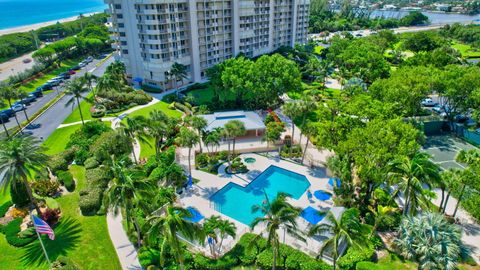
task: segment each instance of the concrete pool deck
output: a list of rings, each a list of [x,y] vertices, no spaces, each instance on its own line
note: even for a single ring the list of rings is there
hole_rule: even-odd
[[[237,237],[225,239],[222,253],[232,248],[241,236],[245,233],[250,231],[249,226],[234,219],[215,210],[214,203],[209,200],[211,196],[229,183],[234,183],[243,187],[247,185],[266,169],[272,165],[303,175],[307,178],[311,185],[309,189],[312,193],[317,190],[325,190],[333,193],[332,187],[328,185],[328,178],[325,167],[315,168],[311,168],[275,157],[270,157],[252,153],[239,155],[242,159],[249,158],[255,158],[255,163],[244,163],[250,171],[244,174],[231,175],[225,173],[226,163],[219,168],[219,174],[215,175],[198,170],[192,170],[192,177],[201,180],[193,186],[193,190],[186,191],[180,197],[180,202],[183,207],[195,207],[206,218],[216,215],[233,222],[237,228]],[[322,239],[308,238],[306,242],[301,241],[279,231],[282,241],[313,256],[317,255],[322,245]],[[310,206],[316,209],[326,211],[334,205],[332,200],[324,201],[320,201],[314,198],[309,201],[307,191],[298,200],[292,199],[288,199],[291,204],[302,209]],[[297,221],[300,231],[304,232],[308,231],[309,223],[301,217],[297,217]],[[196,245],[196,248],[209,255],[209,250],[207,246]],[[262,226],[257,226],[253,232],[261,235],[265,231]]]

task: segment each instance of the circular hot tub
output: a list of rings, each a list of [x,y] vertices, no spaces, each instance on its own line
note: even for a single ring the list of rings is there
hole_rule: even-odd
[[[244,158],[244,162],[248,164],[252,164],[252,163],[256,162],[256,159],[252,157],[246,157],[248,158]]]

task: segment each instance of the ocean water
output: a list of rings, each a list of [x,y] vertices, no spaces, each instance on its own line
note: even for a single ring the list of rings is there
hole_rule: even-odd
[[[107,7],[103,2],[103,0],[0,0],[0,29],[4,29],[51,21],[77,16],[81,13],[83,14],[102,11]]]

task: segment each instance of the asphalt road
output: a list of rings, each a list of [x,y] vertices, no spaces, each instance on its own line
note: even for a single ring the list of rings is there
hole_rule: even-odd
[[[40,128],[28,131],[33,133],[32,135],[43,140],[49,137],[52,132],[72,113],[72,106],[65,106],[70,98],[69,96],[64,96],[56,103],[46,111],[38,118],[33,122],[36,124],[40,124]],[[99,66],[100,67],[95,67],[96,63],[98,63],[98,59],[94,61],[77,73],[79,77],[86,72],[90,72],[96,76],[101,76],[105,71],[107,66],[115,60],[111,57]],[[15,122],[14,118],[11,118],[11,121]],[[73,107],[76,108],[77,104]]]
[[[38,111],[42,108],[49,102],[57,96],[63,89],[64,85],[63,86],[63,82],[60,86],[54,87],[54,90],[50,90],[46,93],[44,93],[44,96],[39,98],[28,106],[27,107],[26,111],[29,118]],[[83,74],[90,70],[94,68],[95,66],[100,60],[95,59],[95,60],[72,76],[69,80],[78,77],[83,76]],[[6,124],[7,128],[15,127],[17,124],[14,117],[11,117]],[[25,113],[22,111],[16,113],[20,123],[26,120]]]

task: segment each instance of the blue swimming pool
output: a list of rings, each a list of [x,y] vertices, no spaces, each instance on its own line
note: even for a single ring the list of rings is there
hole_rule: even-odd
[[[275,166],[270,166],[245,187],[232,183],[228,184],[210,197],[210,200],[213,204],[216,210],[238,221],[248,225],[257,217],[262,216],[262,212],[252,213],[252,205],[261,205],[265,198],[264,191],[271,201],[281,192],[288,193],[294,199],[299,199],[308,188],[310,184],[307,178],[303,175]]]

